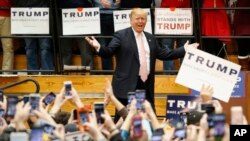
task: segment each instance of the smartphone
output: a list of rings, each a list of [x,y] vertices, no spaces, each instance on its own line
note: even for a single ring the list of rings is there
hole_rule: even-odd
[[[207,113],[207,114],[214,113],[215,109],[215,107],[211,104],[201,104],[201,110]]]
[[[5,113],[5,110],[1,108],[0,109],[0,117],[4,117]]]
[[[225,130],[225,115],[223,114],[214,114],[213,117],[214,125],[213,130],[214,128],[214,136],[216,137],[220,137],[224,136]]]
[[[128,104],[132,103],[131,102],[135,97],[135,92],[128,92]]]
[[[78,118],[78,125],[81,131],[85,131],[89,129],[85,126],[83,125],[87,122],[89,122],[89,114],[90,110],[88,108],[84,107],[83,108],[77,109],[77,113],[78,117],[77,120]]]
[[[132,119],[133,133],[133,138],[140,138],[141,137],[143,133],[142,124],[142,120],[141,116],[137,115],[135,115]]]
[[[4,97],[4,94],[2,90],[0,90],[0,100],[2,103],[4,99],[3,95]]]
[[[104,119],[100,116],[103,114],[104,114],[104,103],[102,102],[95,102],[94,105],[95,114],[96,114],[97,123],[100,124],[104,123]]]
[[[64,81],[65,91],[65,97],[71,97],[72,95],[71,91],[72,89],[72,81]]]
[[[214,114],[208,114],[207,119],[208,126],[209,128],[213,128],[214,126],[214,122],[213,118]]]
[[[10,135],[10,141],[29,141],[29,137],[28,133],[24,132],[11,132]]]
[[[29,97],[29,101],[31,108],[30,112],[32,115],[34,110],[39,110],[40,95],[41,94],[30,94]]]
[[[163,133],[161,132],[154,131],[156,132],[153,132],[151,139],[151,141],[162,141],[162,139]]]
[[[29,102],[29,95],[25,95],[24,94],[23,99],[24,104],[27,104],[25,103]]]
[[[53,92],[49,92],[51,93],[47,94],[43,100],[43,102],[46,106],[50,104],[55,100],[56,96]]]
[[[32,128],[31,130],[30,137],[30,141],[43,141],[43,128],[39,127],[37,128]]]
[[[136,90],[135,95],[136,100],[137,100],[136,104],[137,110],[144,110],[143,103],[145,99],[145,90]]]
[[[243,108],[240,106],[232,106],[231,109],[231,124],[234,125],[242,125],[243,123]]]
[[[186,128],[184,123],[183,122],[179,122],[175,125],[174,138],[178,138],[181,139],[181,140],[186,138]]]
[[[77,120],[77,109],[73,109],[73,120]]]
[[[56,129],[55,126],[54,126],[50,124],[47,123],[43,125],[43,129],[44,133],[51,135],[52,135],[54,130]]]
[[[8,96],[7,99],[7,109],[6,116],[13,117],[14,117],[16,110],[16,105],[18,102],[18,97],[16,96]]]

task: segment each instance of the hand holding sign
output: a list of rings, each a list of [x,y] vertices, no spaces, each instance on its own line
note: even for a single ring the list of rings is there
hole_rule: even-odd
[[[199,44],[200,43],[195,43],[189,44],[189,41],[187,41],[184,45],[184,47],[185,51],[186,51],[191,48],[196,48],[194,49],[198,48]]]

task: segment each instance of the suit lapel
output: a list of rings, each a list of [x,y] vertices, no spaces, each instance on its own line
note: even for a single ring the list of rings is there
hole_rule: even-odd
[[[131,43],[133,51],[134,49],[135,56],[139,63],[139,56],[138,49],[136,41],[132,28],[129,28],[130,32],[129,31],[130,36],[129,36],[131,39]]]

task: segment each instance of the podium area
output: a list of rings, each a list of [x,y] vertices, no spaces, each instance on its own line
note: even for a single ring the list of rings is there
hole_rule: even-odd
[[[85,75],[28,75],[3,76],[0,77],[0,88],[1,88],[9,84],[27,79],[31,79],[37,81],[40,87],[39,92],[41,94],[47,94],[50,92],[59,93],[63,86],[63,82],[69,80],[73,82],[73,86],[77,91],[81,98],[84,104],[94,104],[92,102],[103,101],[103,92],[107,78],[111,80],[113,76],[109,75],[90,75],[87,74]],[[155,75],[155,93],[156,113],[159,118],[160,119],[164,118],[166,114],[166,95],[189,95],[189,89],[185,87],[175,83],[176,75]],[[226,116],[226,120],[230,122],[230,106],[242,106],[245,114],[249,122],[250,120],[250,83],[249,85],[250,79],[250,72],[247,72],[246,77],[246,93],[244,97],[238,98],[231,98],[228,103],[221,102]],[[4,90],[5,95],[13,95],[13,94],[21,96],[22,95],[33,93],[37,91],[36,85],[29,81],[24,83],[8,88]],[[75,106],[70,102],[66,102],[61,110],[70,112],[70,110]],[[111,104],[107,106],[107,109],[111,115],[114,115],[115,107]]]

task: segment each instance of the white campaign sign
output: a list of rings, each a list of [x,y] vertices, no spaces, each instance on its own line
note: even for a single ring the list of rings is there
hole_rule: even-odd
[[[62,13],[63,31],[63,35],[78,35],[95,34],[99,34],[101,33],[100,26],[100,15],[99,8],[97,7],[95,8],[82,8],[66,9],[62,9]]]
[[[11,8],[11,34],[49,34],[49,8]]]
[[[130,23],[130,18],[129,16],[131,12],[131,10],[114,10],[113,12],[114,26],[114,30],[117,31],[122,29],[127,28],[131,26]],[[150,9],[144,9],[148,14],[147,18],[147,22],[145,27],[145,31],[151,33],[152,35],[152,31],[151,18]]]
[[[189,88],[191,88],[197,91],[200,91],[203,84],[207,86],[209,85],[213,87],[213,97],[214,97],[225,102],[228,102],[233,90],[235,84],[236,84],[238,76],[239,75],[241,66],[239,65],[223,59],[200,50],[191,48],[192,49],[188,49],[185,56],[179,71],[176,79],[176,83],[183,85]]]
[[[192,9],[190,8],[176,8],[173,10],[169,8],[156,8],[155,11],[155,34],[158,35],[192,35],[193,33],[193,20]]]

